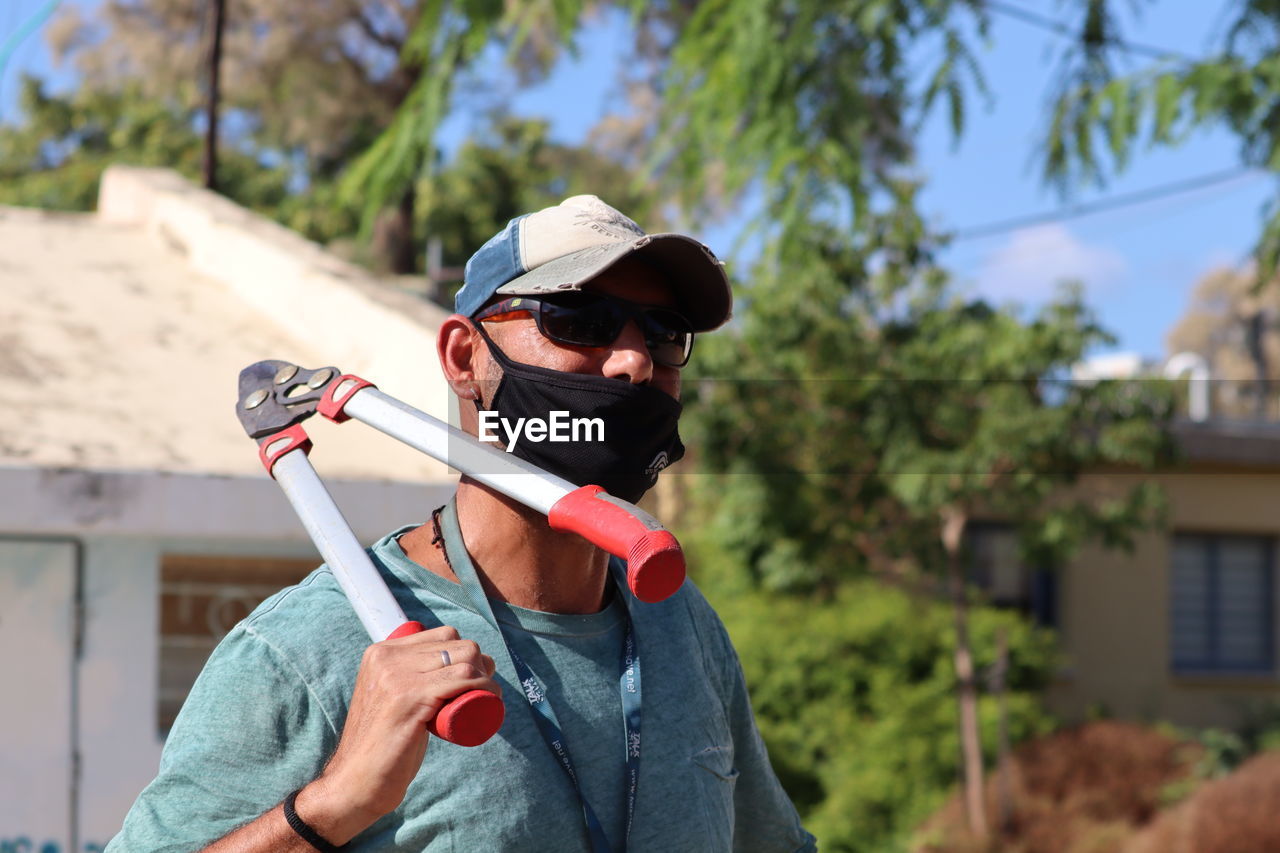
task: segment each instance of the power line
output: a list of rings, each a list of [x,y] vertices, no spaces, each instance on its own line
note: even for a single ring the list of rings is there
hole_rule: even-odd
[[[1079,34],[1074,28],[1067,24],[1002,0],[986,0],[986,6],[989,10],[1071,39],[1077,38]],[[1115,38],[1107,38],[1102,42],[1130,53],[1145,55],[1157,59],[1179,58],[1188,61],[1195,61],[1195,58],[1183,53]]]
[[[1021,216],[976,226],[958,229],[952,235],[952,242],[981,238],[1017,230],[1035,225],[1067,220],[1147,202],[1225,182],[1251,173],[1262,175],[1265,171],[1250,167],[1237,167],[1212,173],[1059,210]]]

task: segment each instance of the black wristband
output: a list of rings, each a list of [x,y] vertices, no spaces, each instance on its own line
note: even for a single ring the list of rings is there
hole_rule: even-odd
[[[322,837],[311,827],[302,820],[295,810],[295,800],[302,789],[298,789],[289,794],[283,802],[283,810],[284,816],[290,827],[304,840],[321,853],[335,853],[342,848],[329,842]]]

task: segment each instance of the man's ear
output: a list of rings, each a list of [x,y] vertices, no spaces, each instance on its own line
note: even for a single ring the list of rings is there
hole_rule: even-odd
[[[462,315],[455,313],[446,318],[441,325],[437,338],[437,350],[442,371],[452,390],[462,399],[478,399],[480,374],[478,358],[479,352],[477,344],[478,337],[470,320]]]

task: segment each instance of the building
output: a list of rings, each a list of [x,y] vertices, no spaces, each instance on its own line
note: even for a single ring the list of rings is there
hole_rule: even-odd
[[[284,229],[163,171],[114,167],[104,177],[97,214],[63,214],[0,207],[0,696],[0,850],[97,851],[117,830],[129,804],[155,773],[166,729],[209,650],[222,634],[261,599],[305,574],[320,561],[285,497],[265,473],[233,413],[239,369],[265,358],[282,358],[311,368],[332,365],[375,381],[384,391],[439,416],[447,413],[447,389],[435,365],[434,333],[445,312],[387,286]],[[316,445],[310,457],[362,541],[372,541],[397,525],[419,520],[452,491],[452,477],[443,466],[358,423],[337,426],[315,417],[306,423]]]
[[[1096,714],[1197,728],[1215,726],[1235,729],[1268,712],[1280,719],[1280,636],[1277,631],[1280,596],[1276,577],[1280,530],[1280,423],[1207,419],[1179,421],[1173,429],[1184,460],[1178,470],[1154,475],[1096,474],[1085,478],[1081,488],[1100,491],[1127,489],[1133,476],[1152,477],[1162,486],[1169,503],[1168,528],[1138,535],[1132,553],[1090,545],[1059,573],[1019,565],[1012,532],[998,525],[977,525],[972,538],[975,578],[995,602],[1015,606],[1058,631],[1064,664],[1049,692],[1049,706],[1067,722],[1078,722]]]

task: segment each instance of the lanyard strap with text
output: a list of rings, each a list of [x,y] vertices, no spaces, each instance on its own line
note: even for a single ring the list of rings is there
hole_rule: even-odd
[[[465,547],[457,520],[455,503],[451,500],[438,514],[440,533],[448,562],[480,613],[501,636],[525,697],[534,713],[534,718],[545,742],[567,775],[580,801],[593,853],[613,853],[602,826],[581,788],[564,736],[544,688],[507,639],[480,584]],[[624,850],[630,836],[635,809],[641,748],[641,681],[640,658],[629,613],[626,617],[626,631],[620,663],[619,688],[624,721],[626,810]],[[620,586],[618,592],[626,602],[624,590]]]

